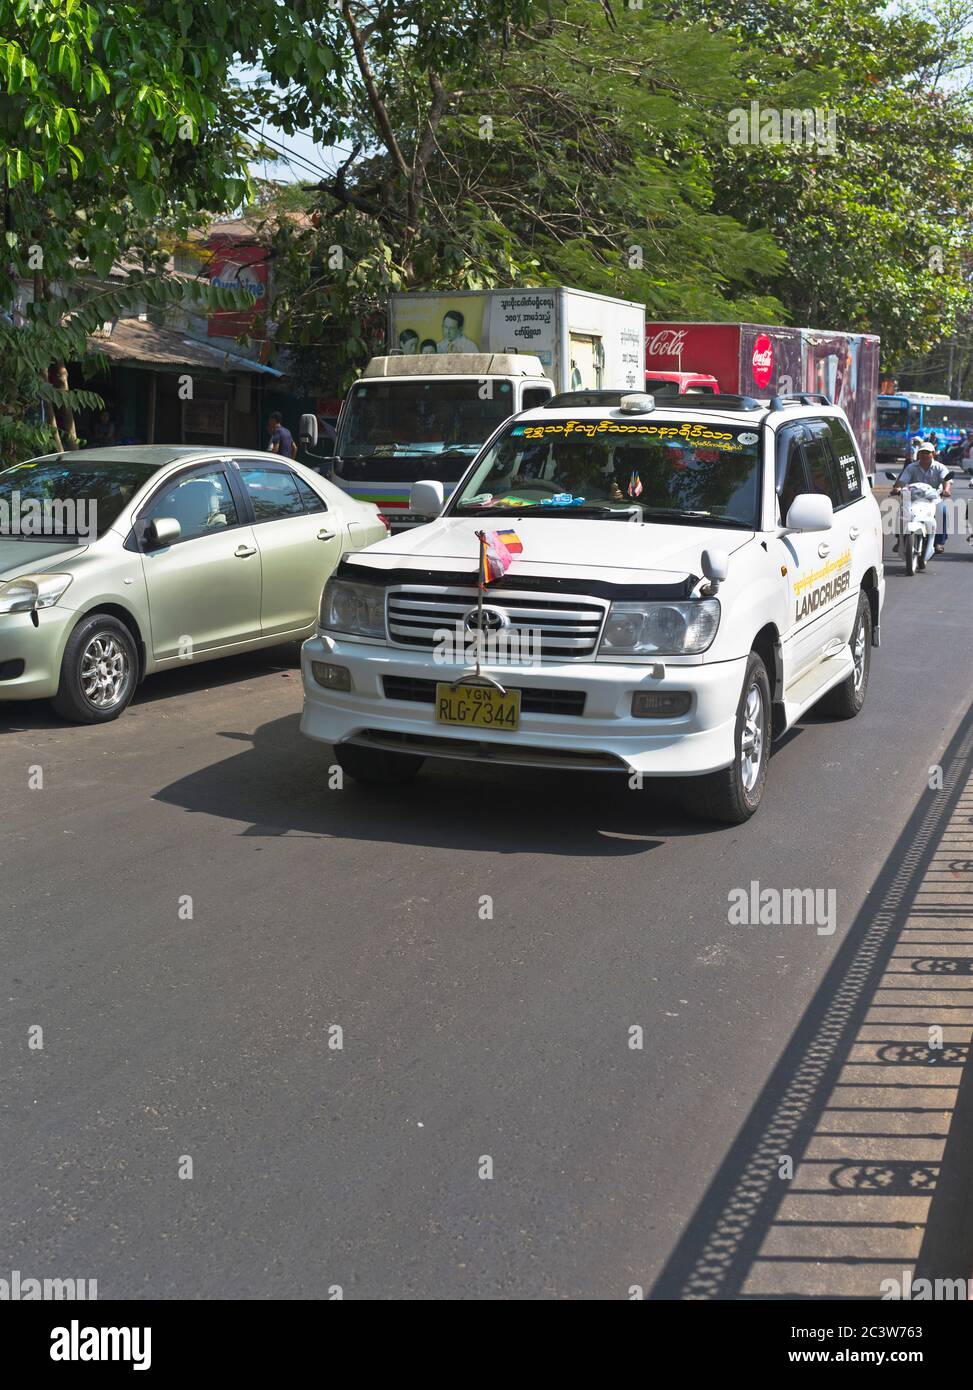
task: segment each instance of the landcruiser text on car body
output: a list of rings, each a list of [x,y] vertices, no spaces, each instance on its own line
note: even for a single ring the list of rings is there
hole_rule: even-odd
[[[622,397],[616,391],[599,404],[572,405],[561,398],[506,422],[485,445],[437,521],[344,558],[323,594],[318,635],[303,646],[304,733],[334,744],[341,767],[361,779],[405,779],[429,756],[678,778],[689,807],[709,818],[738,823],[754,813],[763,791],[771,740],[825,696],[835,717],[855,716],[864,702],[884,594],[881,519],[845,414],[822,397],[756,399],[720,395],[657,405],[649,395]],[[495,666],[487,650],[479,680],[471,674],[470,653],[448,642],[450,633],[487,628],[530,639]],[[478,531],[506,531],[516,553],[508,570],[478,605]],[[432,512],[442,500],[434,483],[417,483],[413,507]]]

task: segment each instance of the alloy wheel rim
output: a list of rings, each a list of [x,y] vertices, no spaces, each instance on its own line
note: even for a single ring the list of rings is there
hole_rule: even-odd
[[[91,705],[98,709],[109,709],[120,703],[126,691],[130,673],[130,662],[126,650],[115,637],[107,633],[99,633],[92,637],[82,655],[80,667],[80,684],[85,697]]]
[[[754,682],[748,689],[744,709],[740,759],[741,780],[747,793],[752,792],[760,774],[764,742],[764,709],[760,689]]]
[[[860,693],[864,682],[865,670],[866,650],[865,623],[863,617],[859,622],[852,644],[852,651],[854,666],[854,689],[856,694]]]

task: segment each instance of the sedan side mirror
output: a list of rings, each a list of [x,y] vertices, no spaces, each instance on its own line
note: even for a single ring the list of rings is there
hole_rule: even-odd
[[[438,516],[444,504],[444,491],[443,484],[437,480],[423,480],[413,483],[410,494],[410,510],[423,516]]]
[[[796,496],[789,509],[786,520],[785,533],[815,532],[831,530],[833,524],[833,506],[830,498],[824,495],[815,493],[804,493]]]
[[[181,527],[179,521],[170,517],[158,517],[149,522],[145,530],[143,542],[150,549],[158,549],[167,547],[177,542],[181,536]]]

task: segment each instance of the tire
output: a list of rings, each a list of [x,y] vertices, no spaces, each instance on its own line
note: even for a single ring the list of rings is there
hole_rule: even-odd
[[[424,761],[423,757],[418,755],[365,747],[353,744],[340,744],[335,746],[335,757],[343,772],[356,781],[367,783],[405,783],[411,781],[419,771]]]
[[[904,555],[906,575],[912,577],[916,571],[916,560],[917,554],[914,534],[907,534],[904,540]]]
[[[916,553],[916,565],[917,571],[921,572],[925,570],[927,566],[926,555],[926,537],[917,538]]]
[[[737,711],[734,739],[734,761],[728,768],[698,777],[688,778],[682,783],[681,794],[684,808],[694,817],[726,824],[741,825],[754,814],[760,805],[766,782],[772,726],[771,691],[766,667],[758,654],[751,651],[747,664]],[[756,760],[748,756],[746,775],[744,771],[745,744],[750,737],[752,747],[755,721],[757,748]]]
[[[859,597],[859,603],[849,645],[855,666],[854,672],[825,695],[821,702],[821,709],[833,719],[847,719],[855,717],[861,710],[866,700],[870,668],[872,628],[872,613],[868,597],[863,591]]]
[[[131,702],[138,680],[138,656],[132,635],[124,624],[111,615],[95,613],[82,620],[70,635],[62,660],[59,687],[51,703],[55,711],[66,720],[85,724],[106,723],[118,718]]]

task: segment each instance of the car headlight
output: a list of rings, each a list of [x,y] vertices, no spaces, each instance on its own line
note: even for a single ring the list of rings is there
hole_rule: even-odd
[[[352,635],[385,638],[386,634],[385,615],[385,589],[378,586],[331,578],[324,587],[320,608],[319,623],[321,629]]]
[[[72,575],[61,573],[46,573],[26,576],[0,583],[0,613],[12,613],[29,612],[50,607],[57,603],[72,581]]]
[[[720,600],[710,599],[682,602],[656,602],[612,601],[599,650],[603,654],[645,654],[686,655],[699,654],[708,648],[715,637],[720,621]]]

